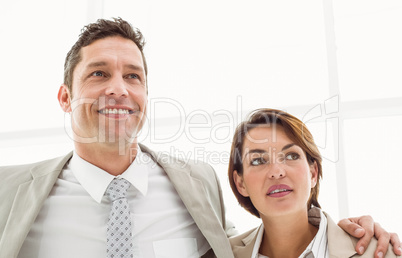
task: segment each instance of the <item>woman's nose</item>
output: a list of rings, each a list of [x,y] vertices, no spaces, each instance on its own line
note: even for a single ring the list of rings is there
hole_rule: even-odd
[[[279,162],[273,162],[275,163],[271,163],[270,166],[268,177],[272,179],[278,179],[282,178],[286,176],[286,172],[284,166],[284,164],[282,164]]]

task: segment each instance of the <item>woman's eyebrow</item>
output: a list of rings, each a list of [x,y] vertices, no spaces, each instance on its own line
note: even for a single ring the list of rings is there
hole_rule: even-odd
[[[292,143],[286,145],[282,148],[282,152],[283,151],[290,148],[294,146],[298,146],[296,144]]]
[[[259,154],[263,153],[267,153],[267,151],[263,149],[250,149],[252,150],[248,150],[245,154],[244,157],[246,157],[248,155],[255,153],[261,153]]]
[[[245,152],[244,157],[246,157],[248,155],[255,153],[261,154],[263,153],[267,153],[267,150],[261,149],[250,149]],[[291,143],[286,145],[282,148],[281,152],[282,151],[284,151],[294,146],[299,146],[294,143]]]

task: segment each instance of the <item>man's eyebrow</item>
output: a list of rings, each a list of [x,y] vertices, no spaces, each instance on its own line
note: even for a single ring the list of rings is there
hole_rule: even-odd
[[[136,65],[132,64],[128,64],[124,66],[130,69],[142,71],[145,69],[141,66]]]
[[[107,66],[107,63],[103,61],[98,61],[100,62],[93,62],[88,64],[87,68],[93,68]],[[142,66],[132,64],[128,64],[126,65],[125,66],[125,67],[130,69],[138,71],[142,71],[144,70]]]
[[[100,61],[99,62],[95,62],[89,63],[87,67],[89,68],[100,67],[108,65],[105,63],[107,62]]]

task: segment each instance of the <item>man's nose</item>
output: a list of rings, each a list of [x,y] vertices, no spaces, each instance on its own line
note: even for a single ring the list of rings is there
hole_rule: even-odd
[[[111,81],[110,79],[108,86],[107,86],[105,94],[110,96],[111,95],[116,97],[120,97],[122,96],[127,97],[128,95],[128,93],[124,79],[121,77],[115,76],[117,77],[113,77]]]

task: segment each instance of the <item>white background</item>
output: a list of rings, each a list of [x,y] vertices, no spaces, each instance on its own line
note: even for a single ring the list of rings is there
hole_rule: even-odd
[[[95,0],[79,1],[63,0],[0,0],[0,73],[1,77],[0,165],[23,164],[66,154],[74,147],[65,130],[65,116],[59,107],[56,96],[63,79],[63,67],[65,55],[77,39],[82,26],[99,18],[121,17],[141,29],[147,41],[145,52],[149,68],[149,120],[140,137],[142,142],[157,150],[210,162],[221,179],[229,217],[241,232],[260,223],[238,206],[231,192],[226,175],[229,149],[234,127],[253,109],[263,107],[279,108],[290,112],[306,122],[313,133],[324,157],[324,176],[319,200],[324,209],[336,220],[342,217],[370,214],[387,229],[402,234],[401,212],[402,178],[401,156],[402,130],[402,3],[396,0],[250,1],[226,0],[215,1],[155,0],[151,1]]]

